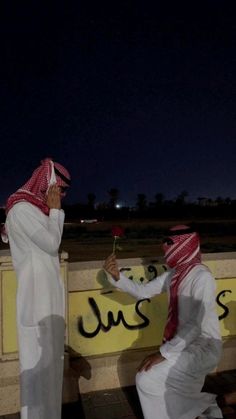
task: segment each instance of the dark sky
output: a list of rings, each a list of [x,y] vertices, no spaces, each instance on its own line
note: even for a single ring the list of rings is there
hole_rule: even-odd
[[[0,122],[1,156],[0,204],[4,203],[7,196],[24,183],[43,157],[50,156],[66,166],[72,174],[72,188],[67,202],[86,201],[88,192],[94,192],[100,202],[108,200],[107,190],[115,186],[120,192],[120,201],[127,204],[135,203],[137,193],[146,193],[148,200],[153,200],[156,193],[161,192],[168,198],[174,199],[182,190],[187,190],[192,201],[199,196],[236,198],[236,41],[236,25],[234,2],[214,0],[179,2],[156,2],[154,7],[149,2],[125,1],[35,1],[21,2],[1,1],[0,20],[1,52],[0,74],[1,103]]]

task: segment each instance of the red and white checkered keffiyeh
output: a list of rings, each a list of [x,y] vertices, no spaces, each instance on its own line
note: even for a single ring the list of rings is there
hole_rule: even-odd
[[[58,186],[65,187],[70,186],[70,174],[63,166],[58,163],[54,162],[51,159],[47,158],[41,161],[41,165],[34,171],[30,179],[20,188],[13,194],[8,198],[6,206],[6,213],[10,212],[9,211],[16,203],[24,201],[28,202],[38,207],[44,214],[49,215],[49,209],[46,203],[48,187],[52,184],[56,182]]]
[[[170,230],[170,234],[164,242],[163,246],[166,262],[169,267],[175,269],[175,272],[171,280],[170,289],[170,298],[168,312],[168,317],[164,332],[163,342],[170,340],[174,337],[178,326],[178,290],[181,283],[186,276],[196,265],[201,263],[200,242],[198,234],[196,232],[192,232],[187,226],[180,225],[175,227]],[[170,243],[171,240],[174,243]]]

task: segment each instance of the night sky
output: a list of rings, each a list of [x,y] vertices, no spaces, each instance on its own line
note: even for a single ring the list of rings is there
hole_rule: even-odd
[[[119,189],[121,203],[128,205],[135,203],[138,192],[146,194],[148,200],[154,200],[155,193],[162,192],[166,199],[173,199],[185,189],[189,194],[189,200],[195,200],[200,196],[215,198],[219,196],[236,198],[236,41],[236,24],[234,2],[214,0],[179,2],[156,2],[154,7],[149,2],[125,1],[35,1],[21,2],[1,1],[0,20],[1,52],[0,75],[1,102],[0,123],[1,155],[0,204],[4,203],[7,196],[23,184],[38,165],[41,159],[48,156],[65,165],[72,174],[72,188],[67,199],[67,203],[86,202],[88,193],[94,192],[98,201],[107,201],[109,197],[107,191],[114,187]]]

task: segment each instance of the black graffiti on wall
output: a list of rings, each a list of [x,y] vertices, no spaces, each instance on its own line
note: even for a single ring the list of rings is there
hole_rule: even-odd
[[[122,323],[125,328],[129,330],[137,330],[142,329],[148,326],[150,322],[148,318],[140,311],[139,306],[143,301],[151,301],[148,299],[143,299],[138,301],[135,305],[135,311],[138,316],[144,321],[135,325],[131,325],[125,320],[123,312],[119,309],[116,320],[112,311],[108,311],[107,316],[107,324],[104,324],[101,318],[101,313],[99,308],[94,298],[90,297],[88,300],[92,310],[97,320],[97,326],[94,330],[90,332],[85,330],[84,323],[81,315],[78,319],[78,329],[81,335],[87,338],[92,338],[96,336],[100,331],[108,332],[112,327],[117,326]]]
[[[150,264],[150,265],[147,266],[147,269],[148,273],[153,274],[147,278],[146,278],[148,281],[149,282],[153,280],[158,277],[158,271],[155,265]],[[130,272],[132,269],[133,268],[125,267],[120,269],[120,272]],[[138,280],[138,282],[142,282],[141,283],[145,281],[145,279],[144,277],[140,277]],[[167,269],[165,265],[162,265],[161,267],[163,271],[166,271]],[[128,276],[128,279],[132,280],[134,279],[133,275],[129,275],[131,276]]]
[[[83,337],[90,338],[97,336],[100,331],[108,332],[111,328],[117,326],[121,324],[128,330],[137,330],[142,329],[146,327],[151,323],[147,316],[142,313],[139,308],[140,304],[144,301],[150,302],[150,299],[143,299],[136,302],[135,307],[135,311],[139,318],[143,320],[142,322],[134,325],[131,325],[126,321],[122,310],[119,310],[117,314],[117,318],[115,319],[113,312],[109,310],[107,314],[107,322],[105,325],[103,321],[102,322],[101,313],[98,305],[93,297],[89,297],[88,300],[93,313],[97,321],[97,327],[92,331],[86,331],[84,324],[83,317],[79,315],[78,322],[78,331]],[[218,293],[216,299],[217,305],[221,307],[225,311],[219,316],[219,320],[226,318],[229,314],[229,310],[227,306],[220,300],[225,297],[227,293],[232,293],[232,290],[223,290]]]
[[[225,318],[229,315],[229,310],[227,306],[223,304],[220,300],[221,298],[226,296],[226,293],[232,293],[232,291],[230,290],[223,290],[217,295],[216,300],[217,304],[222,308],[223,308],[224,312],[218,317],[220,321],[221,320]]]

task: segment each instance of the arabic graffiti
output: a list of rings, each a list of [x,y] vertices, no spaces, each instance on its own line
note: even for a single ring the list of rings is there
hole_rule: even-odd
[[[158,270],[156,266],[152,264],[151,264],[147,266],[147,269],[148,273],[153,274],[150,276],[149,274],[148,278],[141,277],[136,281],[142,283],[146,280],[145,279],[149,282],[155,279],[158,275],[159,274],[167,270],[166,266],[164,265],[162,265],[160,266],[161,270],[159,273]],[[120,269],[120,272],[131,272],[132,270],[133,269],[128,267],[124,267]],[[133,275],[129,275],[128,278],[128,279],[132,280],[134,279]]]
[[[229,311],[228,307],[223,304],[220,300],[221,297],[225,297],[226,295],[226,293],[232,293],[232,291],[230,290],[223,290],[217,295],[216,300],[217,304],[221,307],[222,307],[224,311],[219,317],[218,316],[219,320],[221,320],[227,317],[229,313]]]
[[[127,323],[121,310],[118,311],[116,320],[114,319],[114,315],[112,311],[108,311],[107,316],[107,325],[104,324],[101,318],[101,313],[99,308],[94,298],[90,297],[88,301],[97,320],[97,326],[95,330],[91,332],[85,331],[84,323],[81,315],[78,319],[78,329],[81,335],[87,338],[92,338],[96,336],[100,331],[108,332],[113,326],[118,326],[121,322],[127,330],[133,330],[142,329],[148,326],[150,322],[148,318],[140,311],[139,306],[143,301],[151,301],[148,299],[143,299],[138,301],[135,305],[135,311],[138,315],[143,321],[142,323],[131,325]]]
[[[101,314],[99,307],[94,298],[88,297],[88,302],[96,319],[97,323],[96,328],[92,331],[87,331],[85,327],[83,317],[81,316],[78,317],[78,330],[80,334],[84,337],[88,338],[92,338],[98,335],[100,331],[107,332],[113,327],[117,326],[121,323],[128,330],[136,330],[146,328],[150,324],[150,320],[140,310],[140,304],[144,301],[150,303],[150,299],[145,298],[136,302],[135,307],[135,311],[139,318],[142,319],[142,322],[137,324],[131,325],[126,321],[122,310],[118,310],[117,316],[116,320],[112,311],[110,309],[107,313],[107,325],[102,321]],[[218,317],[220,321],[225,318],[229,315],[229,310],[227,306],[220,300],[225,297],[227,293],[232,293],[232,290],[222,290],[217,294],[216,301],[217,305],[221,307],[225,311]],[[129,268],[124,268],[127,270]]]

